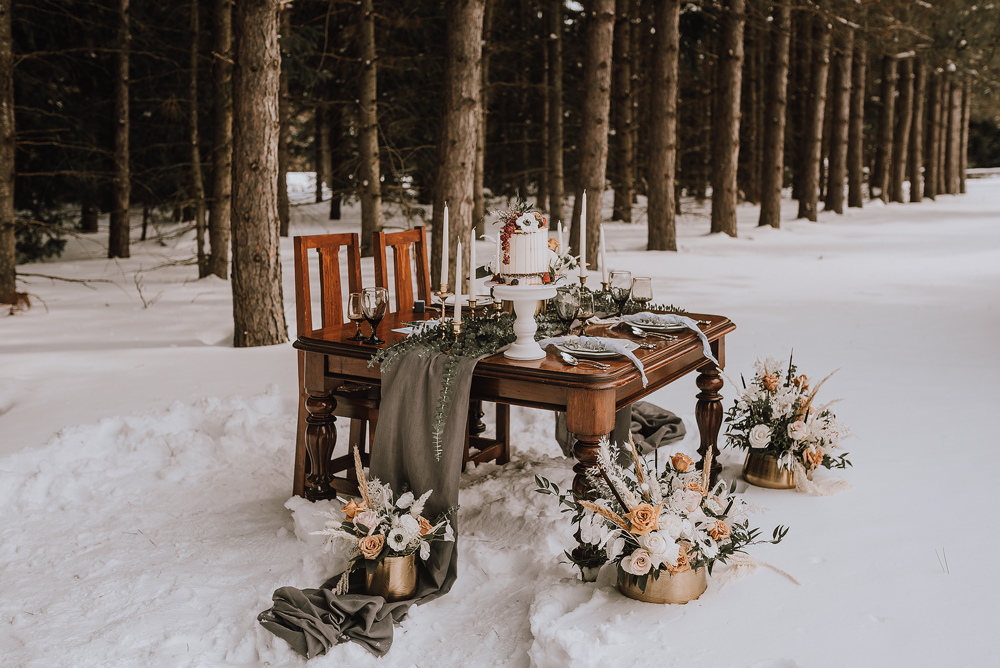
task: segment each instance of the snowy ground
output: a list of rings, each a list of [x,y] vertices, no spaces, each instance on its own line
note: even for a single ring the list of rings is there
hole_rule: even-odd
[[[680,222],[680,253],[644,253],[645,225],[607,224],[610,265],[653,277],[656,299],[730,317],[739,327],[726,341],[729,375],[748,371],[757,355],[786,356],[792,346],[801,371],[815,378],[838,368],[820,398],[845,398],[836,411],[858,436],[849,442],[852,491],[828,499],[749,487],[747,498],[770,509],[758,525],[792,527],[782,545],[754,547],[753,554],[797,576],[800,587],[767,570],[709,592],[687,606],[653,606],[622,598],[606,579],[583,584],[559,555],[573,540],[550,498],[532,492],[535,472],[562,484],[572,476],[553,439],[551,414],[515,409],[514,462],[502,468],[483,466],[463,478],[459,579],[450,595],[415,610],[397,630],[393,650],[380,662],[349,642],[310,663],[314,666],[741,666],[754,667],[991,665],[1000,571],[985,567],[1000,549],[992,503],[997,465],[996,405],[1000,358],[1000,180],[968,181],[969,194],[916,205],[869,206],[843,217],[823,213],[819,224],[791,221],[795,203],[787,202],[782,230],[756,229],[757,208],[740,207],[740,237],[706,236],[707,216],[690,214]],[[166,266],[192,253],[191,237],[134,244],[131,260],[105,260],[104,233],[70,243],[59,261],[20,267],[20,272],[105,281],[84,285],[31,277],[22,288],[36,296],[34,309],[14,317],[0,317],[0,666],[298,666],[304,661],[254,621],[279,585],[318,586],[337,566],[308,532],[321,505],[290,498],[295,404],[295,356],[290,344],[250,350],[233,349],[229,283],[216,279],[196,280],[191,266]],[[694,377],[656,393],[651,400],[682,415],[692,433],[678,449],[694,452]],[[335,225],[326,220],[324,204],[296,208],[293,235],[358,229],[357,210]],[[291,244],[282,240],[286,317],[294,337]],[[738,456],[729,456],[726,475],[738,472]],[[365,261],[365,284],[372,285],[372,263]]]

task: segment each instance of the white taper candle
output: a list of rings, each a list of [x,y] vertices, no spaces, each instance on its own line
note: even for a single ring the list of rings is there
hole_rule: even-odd
[[[608,272],[605,249],[605,234],[603,224],[600,225],[599,246],[600,261],[602,273],[602,283],[608,283]]]
[[[440,284],[445,287],[448,283],[449,253],[449,216],[447,203],[445,202],[444,206],[442,232],[442,251],[441,256],[442,260],[440,273],[441,277]]]
[[[587,220],[587,209],[586,190],[584,190],[582,196],[580,224],[580,233],[579,237],[580,241],[580,257],[579,276],[586,276],[586,267],[587,249],[586,242]]]
[[[456,257],[455,288],[454,315],[454,321],[460,324],[462,316],[462,288],[461,284],[462,264],[462,244],[460,240],[458,243]]]

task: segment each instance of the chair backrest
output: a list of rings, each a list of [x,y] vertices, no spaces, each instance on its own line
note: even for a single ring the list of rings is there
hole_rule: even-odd
[[[310,335],[315,330],[313,326],[308,254],[309,248],[318,250],[321,297],[321,328],[339,325],[345,322],[341,289],[341,272],[339,254],[341,247],[347,247],[347,277],[350,292],[360,292],[362,288],[359,233],[343,233],[325,235],[295,236],[294,243],[295,294],[298,336]]]
[[[386,247],[391,246],[393,250],[394,266],[394,284],[396,299],[396,307],[394,311],[412,311],[414,302],[413,279],[411,265],[411,257],[415,260],[417,288],[417,297],[429,305],[431,286],[426,233],[424,226],[418,226],[411,230],[393,233],[375,232],[373,236],[375,275],[376,286],[388,288],[388,271]]]

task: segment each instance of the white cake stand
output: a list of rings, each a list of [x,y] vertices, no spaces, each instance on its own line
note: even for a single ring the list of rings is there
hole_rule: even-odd
[[[512,302],[516,316],[513,328],[517,339],[504,354],[506,358],[516,360],[532,360],[544,358],[546,353],[535,340],[534,336],[537,330],[537,325],[534,316],[538,301],[555,297],[557,293],[556,285],[542,285],[520,286],[498,285],[493,287],[494,294],[501,299]]]

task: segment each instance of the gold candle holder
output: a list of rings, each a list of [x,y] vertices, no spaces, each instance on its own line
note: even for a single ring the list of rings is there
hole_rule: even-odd
[[[587,281],[587,276],[583,275],[578,276],[580,284],[581,290],[585,287],[586,279]]]
[[[610,283],[608,282],[603,282],[602,280],[601,284],[603,293],[606,293],[610,292]]]
[[[452,328],[453,332],[456,337],[460,335],[462,330],[462,322],[452,320]]]
[[[442,312],[442,318],[444,315],[447,297],[454,295],[447,290],[447,284],[441,284],[439,290],[435,292],[432,292],[432,296],[436,297],[440,301]]]
[[[475,298],[470,297],[468,301],[471,315],[476,315],[476,311],[478,300],[474,299]]]

